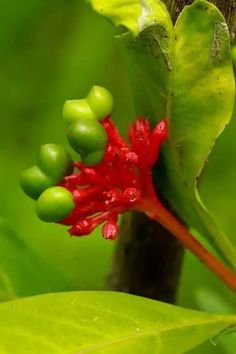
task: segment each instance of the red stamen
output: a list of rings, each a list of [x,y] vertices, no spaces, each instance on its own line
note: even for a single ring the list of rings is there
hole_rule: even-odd
[[[100,224],[106,221],[103,227],[103,238],[112,240],[116,238],[118,233],[117,216],[133,208],[141,210],[143,201],[146,201],[148,197],[153,198],[154,189],[151,176],[151,168],[158,156],[160,146],[167,136],[167,121],[165,120],[158,124],[152,132],[150,126],[149,121],[139,118],[137,122],[131,125],[129,132],[129,138],[130,144],[126,143],[109,117],[100,122],[106,131],[108,139],[108,143],[105,151],[104,158],[98,165],[89,167],[80,162],[74,163],[80,172],[66,177],[62,185],[73,193],[75,207],[71,214],[59,223],[72,226],[69,231],[71,235],[81,236],[89,234]]]
[[[69,233],[72,235],[77,236],[82,236],[90,234],[97,226],[105,221],[109,215],[109,213],[105,212],[107,213],[102,213],[94,217],[89,218],[85,218],[80,220],[69,229]]]
[[[112,221],[109,221],[105,224],[104,225],[102,230],[102,234],[104,239],[115,240],[117,238],[119,231],[119,229],[116,223]]]

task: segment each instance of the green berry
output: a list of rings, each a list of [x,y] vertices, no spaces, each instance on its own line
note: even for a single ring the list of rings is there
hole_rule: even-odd
[[[107,136],[105,131],[101,124],[96,121],[89,120],[83,119],[79,119],[70,125],[68,129],[67,136],[70,143],[74,150],[82,156],[92,152],[96,152],[97,150],[104,151],[107,141]]]
[[[64,105],[63,109],[63,113],[64,121],[68,124],[70,124],[80,118],[91,119],[95,119],[94,113],[93,112],[86,99],[79,99],[75,100],[67,100]]]
[[[40,196],[37,201],[36,208],[36,213],[40,219],[46,222],[57,222],[62,220],[70,214],[74,208],[74,204],[73,197],[72,193],[63,187],[58,186],[54,186],[45,190]]]
[[[89,166],[98,165],[96,164],[100,163],[104,156],[104,150],[100,150],[93,152],[83,155],[81,155],[82,162],[86,165]]]
[[[90,91],[87,97],[87,101],[89,105],[94,113],[95,117],[99,120],[104,118],[108,115],[112,113],[113,107],[113,98],[110,92],[104,88],[99,86],[93,86]]]
[[[28,196],[34,199],[37,199],[42,192],[49,187],[53,186],[54,185],[54,181],[49,177],[45,175],[38,166],[34,166],[22,172],[20,178],[20,183],[23,190]]]
[[[65,176],[73,172],[73,161],[70,156],[62,146],[55,144],[46,144],[41,146],[38,156],[37,160],[37,164],[44,173],[55,181],[54,185],[55,184],[63,180]]]

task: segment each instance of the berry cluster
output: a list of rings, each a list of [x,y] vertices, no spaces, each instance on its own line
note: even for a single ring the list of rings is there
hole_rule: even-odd
[[[157,198],[153,187],[151,170],[158,157],[161,145],[167,136],[167,121],[164,119],[151,131],[149,121],[139,117],[137,122],[131,125],[128,134],[129,144],[122,138],[110,118],[113,102],[111,94],[102,87],[94,86],[90,91],[86,99],[67,101],[64,107],[64,118],[68,127],[67,136],[70,144],[81,157],[81,161],[73,164],[78,171],[74,173],[71,159],[64,149],[54,144],[42,145],[36,166],[23,172],[21,179],[22,188],[31,197],[37,199],[36,212],[41,219],[48,222],[56,222],[70,226],[69,231],[71,235],[80,236],[90,234],[98,225],[103,224],[102,234],[105,239],[114,240],[118,234],[118,227],[117,222],[119,214],[123,213],[130,209],[145,210],[146,203]]]

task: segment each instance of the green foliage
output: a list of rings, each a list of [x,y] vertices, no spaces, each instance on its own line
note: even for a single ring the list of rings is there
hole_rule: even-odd
[[[100,230],[96,231],[91,237],[78,239],[68,237],[65,229],[57,225],[41,223],[35,215],[33,202],[25,197],[19,187],[18,177],[20,172],[32,162],[40,145],[47,142],[66,144],[65,131],[62,122],[61,112],[65,99],[73,99],[85,96],[91,86],[95,84],[108,87],[115,97],[115,108],[113,116],[125,136],[130,120],[135,117],[131,104],[129,82],[126,71],[122,64],[115,44],[113,27],[100,16],[94,13],[81,1],[67,1],[61,0],[49,2],[34,0],[13,1],[10,6],[8,1],[3,0],[1,7],[0,39],[2,48],[0,58],[1,93],[0,98],[1,122],[1,139],[0,160],[1,164],[0,187],[1,197],[0,212],[17,231],[17,243],[15,239],[15,233],[6,226],[1,230],[0,253],[0,264],[4,266],[6,276],[1,277],[1,301],[45,292],[75,289],[103,289],[111,263],[111,256],[114,243],[104,241],[100,236]],[[224,229],[235,239],[235,201],[236,195],[235,182],[236,170],[234,162],[236,151],[236,118],[218,140],[208,164],[205,168],[201,186],[201,194],[208,206]],[[218,312],[235,312],[235,297],[201,264],[189,253],[185,258],[183,275],[180,288],[179,305],[187,307]],[[216,346],[209,341],[198,349],[194,349],[194,354],[235,354],[235,336],[231,335],[222,338]],[[138,95],[146,105],[145,109],[153,110],[151,103],[147,99],[154,89],[149,82],[150,91],[145,85],[148,73],[138,65],[134,68],[138,72],[141,88]],[[75,329],[66,324],[57,336],[72,335]],[[14,316],[10,319],[10,312],[19,301],[10,303],[4,313],[8,320],[14,321]],[[37,321],[30,321],[32,326],[23,333],[24,337],[34,329],[40,315],[36,312]],[[12,347],[11,353],[18,354],[11,335],[7,345]],[[48,320],[44,333],[53,331],[54,322]],[[41,338],[36,334],[33,350],[28,352],[35,352]],[[150,59],[144,67],[154,68]],[[119,311],[121,316],[128,309],[124,306]],[[60,311],[52,316],[59,322]],[[155,48],[156,60],[161,59],[158,54],[159,49]],[[160,114],[153,115],[153,121],[157,117],[161,119],[162,110]],[[159,60],[157,67],[167,67]],[[162,88],[162,79],[155,83]],[[47,283],[48,275],[55,273]],[[144,318],[146,309],[142,312],[140,316]],[[54,295],[50,295],[53,307]],[[76,312],[74,322],[79,320]],[[33,308],[29,316],[34,317]],[[65,339],[64,345],[71,344]],[[7,330],[4,322],[3,331]],[[31,270],[38,269],[37,274]],[[156,74],[153,70],[150,77]],[[220,297],[222,301],[215,301]]]
[[[197,0],[190,6],[185,7],[180,15],[173,29],[167,11],[163,7],[164,15],[155,8],[156,2],[150,1],[146,4],[135,1],[130,4],[126,2],[120,9],[117,5],[121,1],[114,1],[114,6],[102,4],[95,0],[91,2],[95,9],[113,20],[127,27],[133,33],[121,36],[120,41],[124,47],[133,82],[134,101],[137,113],[151,117],[152,123],[166,115],[169,123],[169,138],[164,150],[162,162],[162,175],[158,177],[159,188],[172,206],[189,227],[193,227],[211,240],[216,247],[232,266],[236,267],[236,251],[230,241],[221,231],[200,199],[197,187],[199,177],[209,154],[216,139],[230,119],[232,114],[234,99],[234,77],[230,57],[231,51],[228,30],[222,15],[215,6],[204,0]],[[145,22],[145,26],[140,26],[138,30],[126,22],[126,8],[132,9],[135,14],[135,23]]]
[[[63,275],[47,263],[40,257],[28,246],[23,242],[2,218],[0,218],[0,301],[4,301],[26,296],[34,295],[42,293],[65,290],[70,288],[68,283]]]
[[[33,352],[39,354],[49,353],[78,353],[89,352],[105,354],[110,353],[116,354],[121,353],[150,353],[167,354],[174,353],[178,354],[185,353],[208,338],[234,329],[236,322],[236,315],[214,315],[183,309],[155,301],[126,294],[107,292],[68,292],[59,294],[39,296],[32,298],[15,301],[0,305],[1,316],[0,321],[0,349],[2,354],[11,354],[17,347],[17,354],[29,353]]]
[[[163,187],[168,198],[185,222],[199,231],[210,239],[232,265],[236,268],[236,252],[229,240],[221,231],[201,201],[197,190],[198,180],[215,140],[225,127],[232,115],[234,99],[234,79],[230,57],[230,47],[228,30],[221,14],[213,5],[204,1],[196,1],[192,6],[186,7],[177,21],[174,32],[176,40],[173,67],[173,76],[171,92],[168,102],[168,109],[167,114],[170,120],[170,134],[169,145],[165,152],[167,178]]]
[[[105,0],[90,0],[94,9],[103,15],[109,18],[113,21],[116,26],[124,26],[130,30],[135,37],[143,30],[151,24],[159,23],[161,27],[166,28],[168,32],[172,28],[171,24],[170,17],[163,2],[159,0],[149,0],[142,2],[135,0],[128,2],[125,0],[113,0],[109,2]]]

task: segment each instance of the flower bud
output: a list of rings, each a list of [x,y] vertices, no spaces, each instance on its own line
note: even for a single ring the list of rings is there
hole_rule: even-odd
[[[81,155],[82,161],[87,164],[95,164],[100,162],[104,154],[107,141],[107,136],[105,130],[99,122],[90,120],[89,122],[84,119],[79,119],[71,124],[68,129],[67,136],[70,144],[75,151]],[[83,161],[83,156],[86,159]]]
[[[82,118],[87,119],[96,119],[94,113],[88,103],[86,99],[77,99],[73,100],[67,100],[64,105],[63,109],[63,113],[64,121],[69,125],[78,119]]]
[[[74,208],[74,202],[72,193],[63,187],[58,186],[54,186],[45,190],[40,196],[37,201],[36,208],[36,213],[40,219],[46,222],[57,222],[62,220],[70,214]]]
[[[37,199],[44,190],[54,185],[54,180],[46,175],[38,166],[34,166],[27,169],[21,173],[20,178],[20,184],[23,190],[30,198]]]
[[[95,115],[96,119],[100,120],[111,114],[113,109],[113,98],[110,92],[106,89],[102,87],[98,86],[93,86],[90,91],[87,97],[87,101],[93,111]]]
[[[66,175],[73,173],[73,161],[71,157],[62,146],[55,144],[44,144],[40,148],[37,160],[37,164],[44,173],[48,176],[54,179],[56,183],[62,181]]]

